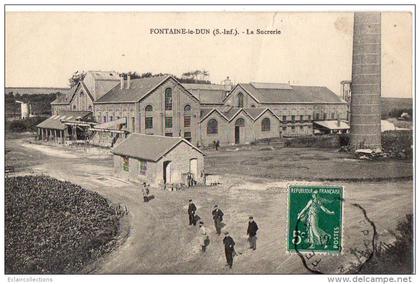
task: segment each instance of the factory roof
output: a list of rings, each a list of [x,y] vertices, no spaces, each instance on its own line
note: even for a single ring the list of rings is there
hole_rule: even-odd
[[[48,118],[37,125],[36,127],[41,128],[55,129],[60,130],[65,130],[67,126],[61,121],[70,120],[83,120],[92,113],[88,111],[64,111],[57,114],[59,115],[54,115]]]
[[[186,144],[190,147],[194,149],[203,155],[205,154],[186,140],[180,137],[169,137],[157,135],[147,135],[143,134],[133,133],[128,136],[128,138],[118,145],[112,150],[112,153],[118,155],[123,156],[127,156],[140,159],[152,161],[156,162],[175,148],[182,143]]]
[[[182,85],[199,100],[201,104],[218,104],[222,105],[223,104],[223,100],[226,95],[227,92],[224,85],[216,84],[187,84],[183,83]]]
[[[340,121],[340,123],[336,120],[327,120],[323,121],[314,121],[314,123],[318,125],[331,130],[335,130],[350,129],[350,127],[347,121]]]
[[[234,88],[240,87],[254,99],[258,102],[263,104],[278,103],[345,103],[340,97],[326,87],[320,86],[301,86],[276,83],[247,83],[243,84],[239,84]]]

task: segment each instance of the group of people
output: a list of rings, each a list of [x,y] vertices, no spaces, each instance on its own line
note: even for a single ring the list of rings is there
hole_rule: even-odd
[[[196,206],[190,198],[187,212],[189,216],[189,225],[192,226],[192,225],[196,226],[197,222],[198,222],[200,230],[200,242],[203,254],[206,250],[206,249],[210,242],[210,240],[203,222],[200,217],[196,214],[197,210]],[[237,254],[235,250],[235,242],[229,234],[229,232],[225,231],[224,234],[223,242],[225,250],[225,255],[228,267],[232,269],[233,263],[233,257]],[[249,245],[249,249],[256,250],[256,246],[258,226],[251,215],[249,217],[248,227],[247,232]],[[212,212],[212,216],[214,223],[216,233],[219,237],[222,232],[222,223],[224,214],[218,205],[214,205]]]

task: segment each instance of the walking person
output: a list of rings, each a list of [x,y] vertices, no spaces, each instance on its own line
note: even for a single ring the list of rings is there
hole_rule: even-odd
[[[248,248],[255,250],[256,250],[256,245],[257,237],[256,235],[258,230],[258,226],[256,222],[254,220],[252,216],[249,217],[248,229],[247,230],[248,240],[250,247]]]
[[[148,202],[149,200],[149,192],[150,194],[149,185],[145,182],[143,182],[143,189],[142,187],[143,198],[144,202]]]
[[[200,233],[200,242],[203,254],[206,250],[206,248],[209,242],[209,237],[208,237],[206,229],[203,222],[201,221],[199,221]]]
[[[228,265],[231,270],[233,263],[233,255],[235,251],[234,247],[235,245],[235,243],[232,237],[231,238],[228,232],[225,232],[225,236],[223,240],[223,243],[225,247],[225,257],[226,255],[227,267]]]
[[[221,233],[222,224],[223,218],[224,213],[219,209],[218,205],[215,205],[213,210],[212,213],[215,227],[216,231],[216,232],[219,236]]]
[[[192,201],[192,199],[190,199],[189,202],[188,210],[189,220],[189,225],[196,225],[195,213],[197,209],[195,205]]]

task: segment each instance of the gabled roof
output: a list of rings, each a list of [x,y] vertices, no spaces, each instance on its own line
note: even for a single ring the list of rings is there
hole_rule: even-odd
[[[326,87],[320,86],[300,86],[275,83],[247,83],[243,84],[241,83],[234,88],[240,87],[256,101],[263,104],[280,103],[345,103],[340,97]]]
[[[69,89],[68,90],[66,93],[58,96],[57,97],[53,102],[50,103],[53,105],[65,105],[70,104],[74,96],[79,88],[82,87],[87,94],[92,100],[93,102],[93,97],[90,91],[83,82],[79,82],[78,84]]]
[[[223,100],[226,95],[225,85],[213,84],[185,84],[181,84],[200,101],[200,104],[218,104],[222,105],[223,104]]]
[[[95,103],[114,103],[133,102],[137,102],[141,100],[169,79],[171,78],[180,84],[179,85],[195,99],[197,99],[187,90],[174,78],[170,75],[159,76],[151,77],[147,78],[135,79],[130,80],[130,89],[121,89],[119,84],[113,88],[107,93],[96,101]]]
[[[36,127],[40,128],[44,128],[62,130],[66,129],[67,126],[60,121],[65,120],[83,120],[92,113],[88,111],[64,111],[57,114],[59,115],[54,115],[43,121],[36,126]]]
[[[270,112],[273,116],[280,120],[280,118],[268,108],[237,108],[231,107],[229,108],[224,110],[224,109],[215,108],[209,109],[204,109],[204,111],[201,116],[200,121],[201,122],[209,116],[214,112],[216,112],[223,118],[227,121],[230,122],[242,112],[243,112],[248,116],[252,119],[251,120],[255,121],[260,117],[266,112]]]
[[[253,118],[254,121],[258,119],[260,117],[266,112],[270,112],[272,115],[278,119],[280,118],[272,111],[268,108],[244,108],[244,111]]]
[[[185,143],[190,147],[194,149],[203,155],[205,154],[186,140],[180,137],[168,137],[157,135],[147,135],[143,134],[133,133],[128,136],[128,138],[118,145],[112,150],[112,153],[118,155],[131,157],[155,162],[159,160],[177,146],[181,143]]]

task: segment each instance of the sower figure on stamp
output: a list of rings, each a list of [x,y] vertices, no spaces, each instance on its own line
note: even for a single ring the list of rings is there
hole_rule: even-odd
[[[200,233],[200,243],[202,250],[203,254],[206,250],[206,248],[209,242],[209,237],[208,237],[206,229],[203,222],[201,221],[199,221]]]
[[[189,203],[188,209],[189,221],[189,225],[196,225],[195,213],[197,209],[195,205],[190,198]]]
[[[250,244],[250,249],[256,250],[256,245],[257,237],[256,235],[258,230],[258,226],[254,220],[252,216],[250,216],[249,219],[248,227],[247,231],[249,246]]]
[[[302,220],[306,225],[308,238],[309,248],[312,249],[319,245],[326,247],[331,235],[321,229],[318,222],[320,213],[322,211],[329,215],[335,215],[334,211],[331,211],[325,208],[323,204],[324,200],[318,196],[318,192],[316,189],[312,194],[312,198],[300,212],[297,217],[297,218]]]
[[[224,215],[222,211],[218,208],[218,205],[215,205],[213,210],[212,213],[215,227],[216,231],[216,232],[219,236],[221,233],[222,223],[223,219],[223,215]]]
[[[235,243],[232,237],[231,238],[228,232],[224,232],[225,236],[223,240],[223,243],[225,247],[225,253],[227,264],[228,267],[229,265],[229,268],[232,268],[233,262],[233,255],[235,251],[234,247],[235,245]]]

